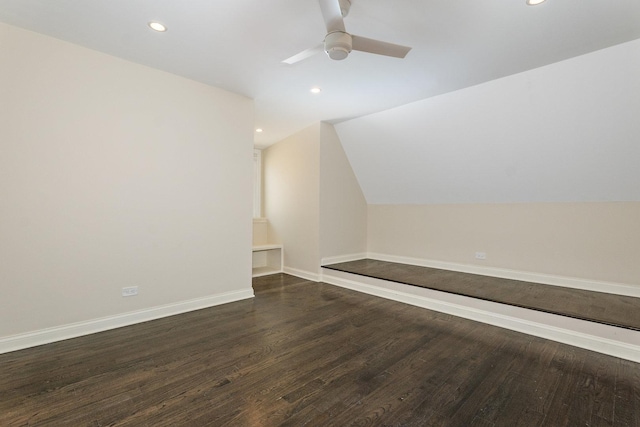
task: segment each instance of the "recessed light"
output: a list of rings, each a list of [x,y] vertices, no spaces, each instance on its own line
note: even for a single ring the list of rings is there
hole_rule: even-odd
[[[314,87],[310,89],[310,92],[315,94],[319,94],[321,91],[322,90],[318,87]]]
[[[262,133],[263,131],[263,129],[261,128],[257,128],[255,131],[258,133]]]
[[[537,5],[542,3],[546,0],[527,0],[526,3],[531,6]]]
[[[166,26],[161,23],[154,21],[148,23],[149,27],[154,30],[160,32],[164,32],[167,30]]]

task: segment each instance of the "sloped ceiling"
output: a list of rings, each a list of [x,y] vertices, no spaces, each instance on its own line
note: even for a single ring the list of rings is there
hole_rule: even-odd
[[[255,125],[265,130],[254,138],[257,145],[267,146],[317,121],[336,123],[542,66],[635,39],[640,38],[640,2],[636,0],[548,0],[540,6],[527,6],[523,0],[353,0],[351,11],[345,22],[348,31],[355,34],[414,47],[405,60],[354,52],[345,61],[332,61],[322,54],[292,66],[283,64],[281,60],[323,41],[325,30],[317,0],[25,0],[0,0],[0,21],[22,27],[248,96],[255,100]],[[159,20],[168,26],[167,33],[154,33],[146,26],[150,20]],[[324,90],[317,97],[308,92],[311,86],[319,86]]]
[[[411,204],[640,201],[640,39],[547,66],[337,124],[336,129],[369,204]]]

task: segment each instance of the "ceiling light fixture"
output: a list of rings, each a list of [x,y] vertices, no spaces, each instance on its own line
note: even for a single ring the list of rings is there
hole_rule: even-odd
[[[261,128],[257,128],[256,131],[258,133],[262,133],[263,131],[263,129]]]
[[[532,6],[534,6],[542,3],[546,0],[527,0],[526,3],[527,5]]]
[[[314,87],[310,89],[310,92],[314,94],[319,94],[321,91],[322,90],[318,87]]]
[[[154,30],[158,32],[164,32],[167,30],[166,26],[161,23],[154,21],[148,23],[149,27]]]

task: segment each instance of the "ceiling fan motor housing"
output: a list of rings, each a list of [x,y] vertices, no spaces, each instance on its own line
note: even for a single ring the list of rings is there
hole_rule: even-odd
[[[340,31],[335,31],[327,34],[324,41],[325,51],[330,58],[336,60],[341,60],[346,58],[352,50],[352,38],[350,34]]]

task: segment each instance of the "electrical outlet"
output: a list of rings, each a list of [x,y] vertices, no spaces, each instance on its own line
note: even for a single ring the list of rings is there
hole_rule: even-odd
[[[487,256],[488,255],[484,252],[476,252],[475,254],[475,258],[479,260],[486,260]]]
[[[123,297],[136,296],[138,293],[138,288],[137,286],[133,286],[131,287],[123,287],[122,290],[122,295]]]

